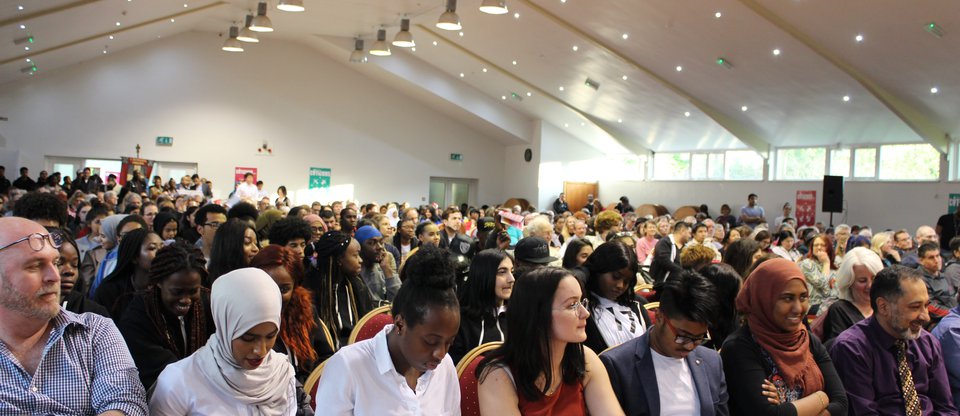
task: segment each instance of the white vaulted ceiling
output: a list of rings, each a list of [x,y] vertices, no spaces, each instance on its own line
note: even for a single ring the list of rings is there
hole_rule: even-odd
[[[260,35],[261,42],[248,48],[269,48],[272,42],[301,42],[345,64],[357,35],[371,47],[378,27],[387,28],[387,41],[392,40],[403,16],[409,16],[417,50],[392,47],[393,57],[369,57],[367,64],[350,64],[368,76],[403,84],[397,87],[416,98],[452,108],[447,114],[485,129],[500,129],[494,136],[504,143],[526,135],[516,118],[543,119],[605,152],[755,149],[763,153],[773,146],[840,145],[926,141],[943,151],[951,135],[960,137],[960,2],[936,0],[588,0],[506,0],[511,13],[491,16],[477,11],[481,0],[459,0],[457,10],[463,25],[462,33],[440,30],[434,24],[444,9],[444,0],[305,0],[305,13],[281,12],[270,0],[268,12],[276,31]],[[257,11],[255,0],[0,0],[0,87],[134,47],[149,47],[150,42],[191,30],[222,38],[231,24],[241,24],[245,15]],[[933,21],[943,30],[943,37],[934,36],[925,27]],[[16,45],[13,40],[32,35],[35,43]],[[22,71],[34,63],[39,70],[33,76]],[[587,78],[599,83],[597,91],[585,85]],[[717,64],[721,56],[732,66]]]

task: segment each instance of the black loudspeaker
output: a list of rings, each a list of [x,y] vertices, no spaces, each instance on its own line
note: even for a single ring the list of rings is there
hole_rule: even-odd
[[[823,187],[822,212],[833,212],[838,213],[843,211],[843,194],[844,178],[841,176],[835,176],[825,175],[823,178]]]

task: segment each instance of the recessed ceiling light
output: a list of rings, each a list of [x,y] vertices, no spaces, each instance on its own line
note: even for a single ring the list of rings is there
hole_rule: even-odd
[[[520,14],[519,12],[515,12],[513,16],[515,19],[519,19],[520,18]]]
[[[515,60],[513,60],[512,63],[512,65],[516,66],[517,65],[517,61]]]
[[[175,23],[175,19],[173,18],[171,18],[170,21],[171,23]]]
[[[25,46],[24,49],[25,51],[29,51],[30,49],[30,47],[29,46]]]
[[[460,74],[459,72],[459,77],[462,78],[466,77],[465,76],[465,74],[461,72]]]
[[[623,40],[627,40],[629,38],[629,34],[627,33],[623,33],[621,37],[622,37]]]
[[[484,67],[483,69],[482,67],[482,72],[486,73],[487,71],[488,73],[488,69]]]
[[[437,41],[433,41],[432,44],[434,46],[438,46],[438,42]]]
[[[561,3],[566,3],[567,0],[560,0]]]
[[[16,6],[18,7],[18,10],[22,10],[20,11],[24,10],[24,7],[21,5]]]
[[[677,72],[681,72],[683,69],[683,67],[679,65],[675,67]]]
[[[507,97],[504,95],[505,96],[501,96],[502,101],[503,100],[506,100]]]
[[[102,53],[103,54],[107,54],[107,50],[103,50]]]
[[[460,31],[459,34],[460,37],[463,37],[464,36],[464,32]]]
[[[564,123],[564,127],[567,128],[569,127],[569,124],[568,123]]]
[[[24,24],[20,24],[19,27],[22,30],[26,29],[26,26]]]
[[[585,124],[586,123],[582,122],[581,121],[580,126],[585,126]]]
[[[183,6],[184,8],[188,8],[189,7],[187,3],[184,3]]]
[[[109,35],[108,39],[110,40],[114,40],[115,36],[114,38],[114,35]]]
[[[118,20],[116,23],[115,21],[115,26],[119,26],[117,27],[121,26],[121,24]]]
[[[937,94],[939,91],[938,87],[933,87],[930,89],[930,93],[933,94]]]
[[[416,52],[416,47],[411,47],[411,52]]]
[[[579,50],[577,49],[579,49],[577,45],[573,45],[572,48],[572,50],[575,52]]]
[[[858,42],[858,43],[863,41],[864,40],[864,36],[861,34],[857,34],[855,37],[855,41]]]
[[[720,11],[716,11],[714,15],[716,19],[717,17],[718,19],[722,17],[722,13]]]
[[[842,98],[842,100],[845,102],[849,102],[851,98],[849,97],[851,96],[845,95]]]
[[[617,120],[618,123],[622,123],[623,121],[623,119],[621,118]]]
[[[629,78],[628,77],[627,75],[624,75],[620,78],[623,78],[621,79],[625,81]]]
[[[775,49],[774,48],[772,52],[774,56],[779,56],[781,54],[781,50],[778,48]]]
[[[692,114],[688,111],[686,111],[685,113],[684,111],[684,116],[686,117],[690,117],[691,115]]]
[[[33,61],[29,58],[27,58],[24,60],[28,63],[32,62]]]
[[[532,92],[527,92],[526,95],[527,97],[531,97],[532,96]]]
[[[741,109],[742,112],[744,112],[748,111],[748,107],[746,106],[742,106]]]
[[[559,89],[559,91],[563,91],[565,90],[564,86],[560,86]]]

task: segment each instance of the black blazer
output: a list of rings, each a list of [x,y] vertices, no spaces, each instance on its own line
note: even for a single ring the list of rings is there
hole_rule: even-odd
[[[682,271],[680,263],[680,248],[676,248],[676,257],[673,259],[670,258],[673,243],[668,235],[659,240],[655,246],[653,254],[653,258],[650,268],[650,273],[654,280],[655,284],[659,284],[663,282],[669,273],[678,273]]]
[[[649,332],[641,336],[620,345],[600,355],[601,361],[605,366],[618,401],[626,414],[630,416],[660,415],[659,393],[656,372],[649,343]],[[727,406],[728,396],[724,373],[719,355],[713,350],[698,345],[685,359],[689,367],[699,401],[701,416],[725,416],[730,414]]]

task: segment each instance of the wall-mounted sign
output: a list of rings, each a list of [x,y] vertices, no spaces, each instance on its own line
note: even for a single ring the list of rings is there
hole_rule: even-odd
[[[172,146],[173,144],[173,139],[172,137],[164,136],[159,136],[157,137],[156,138],[156,145],[159,146]]]

